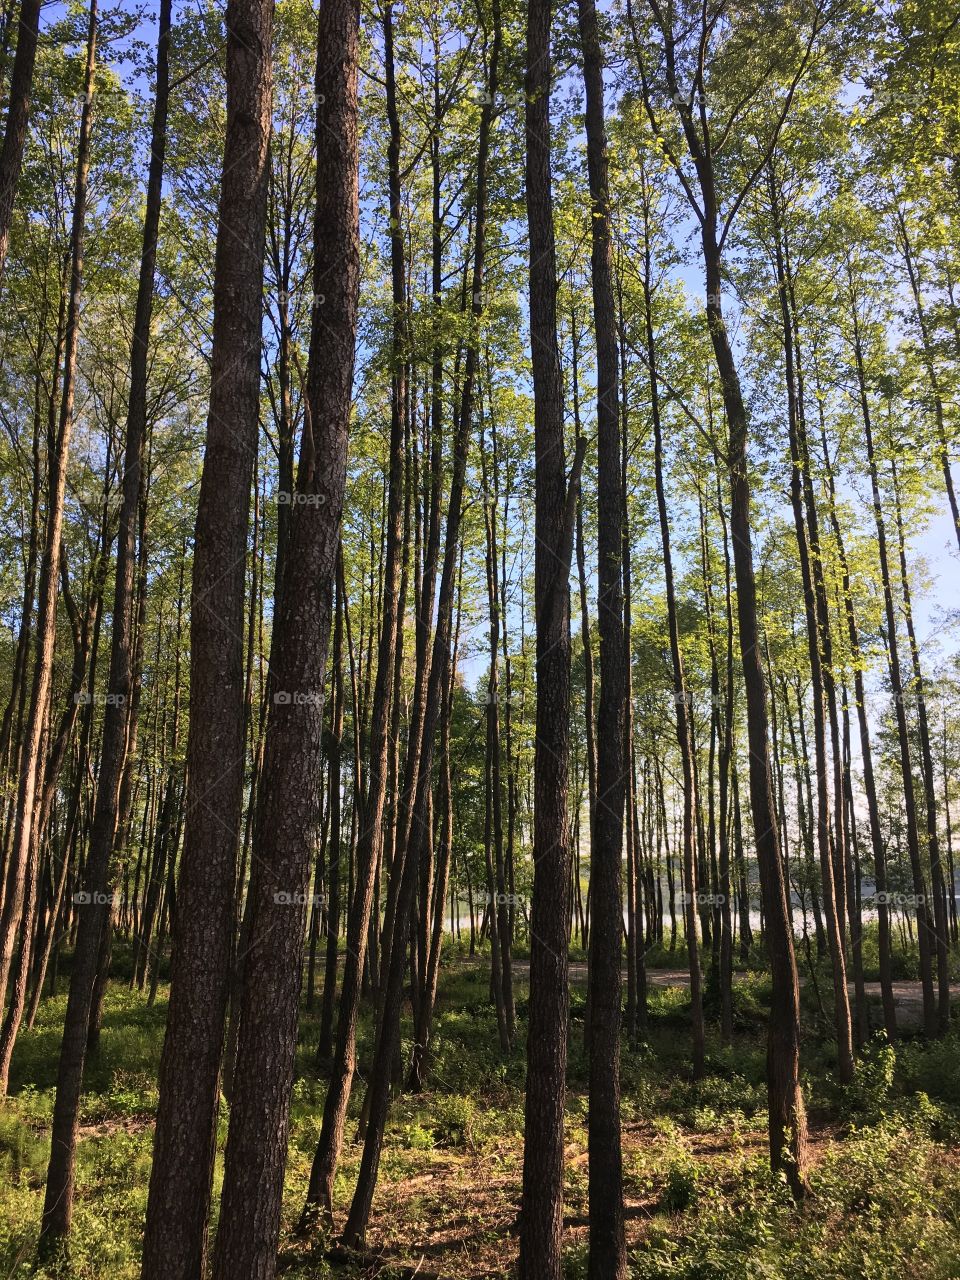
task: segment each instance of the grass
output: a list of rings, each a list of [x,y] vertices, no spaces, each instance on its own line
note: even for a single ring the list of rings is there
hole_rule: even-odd
[[[625,1191],[631,1278],[643,1280],[943,1280],[960,1276],[960,1034],[932,1045],[906,1040],[894,1050],[879,1040],[867,1047],[853,1085],[842,1089],[832,1078],[830,1045],[811,1015],[803,1065],[812,1147],[812,1197],[798,1209],[766,1161],[765,1024],[770,985],[762,974],[749,974],[736,986],[736,1045],[725,1049],[711,1033],[706,1079],[693,1083],[688,1070],[687,994],[681,987],[651,988],[648,1040],[624,1050],[622,1068]],[[398,1095],[391,1113],[368,1245],[384,1252],[380,1275],[426,1274],[469,1280],[511,1274],[522,1166],[525,986],[517,983],[517,1047],[508,1061],[501,1058],[485,969],[459,963],[442,969],[429,1092]],[[14,1061],[10,1097],[0,1111],[0,1275],[136,1280],[149,1168],[166,989],[154,1005],[116,983],[108,991],[101,1049],[89,1068],[81,1122],[74,1226],[69,1260],[45,1271],[32,1271],[47,1156],[63,997],[44,1002],[35,1029],[22,1035]],[[366,1275],[326,1260],[323,1239],[308,1249],[293,1238],[319,1127],[325,1084],[312,1063],[317,1019],[305,1011],[293,1098],[282,1232],[285,1275],[295,1280]],[[566,1267],[569,1280],[587,1276],[587,1062],[582,1043],[583,992],[573,990],[566,1139]],[[353,1101],[336,1193],[338,1214],[346,1213],[361,1151],[353,1140],[360,1090]],[[359,1070],[369,1064],[371,1029],[366,1019],[360,1029]]]

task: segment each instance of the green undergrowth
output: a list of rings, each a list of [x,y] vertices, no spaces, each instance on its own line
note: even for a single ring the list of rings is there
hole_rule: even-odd
[[[734,991],[735,1044],[722,1046],[708,991],[707,1075],[694,1082],[689,1069],[689,995],[681,985],[650,987],[648,1024],[643,1037],[624,1045],[621,1074],[625,1189],[631,1278],[640,1280],[949,1280],[960,1272],[960,1032],[931,1045],[912,1037],[893,1048],[878,1036],[863,1051],[852,1085],[836,1083],[831,1045],[813,1019],[804,1042],[802,1067],[811,1138],[810,1194],[799,1208],[766,1159],[765,1026],[769,1008],[769,980],[760,973],[745,973]],[[506,1059],[500,1050],[486,966],[452,955],[441,973],[428,1086],[421,1094],[398,1092],[388,1125],[369,1240],[390,1258],[414,1260],[424,1245],[423,1273],[455,1277],[510,1275],[522,1163],[524,1052],[528,995],[525,977],[517,976],[515,1049]],[[33,1272],[47,1156],[64,996],[44,1001],[35,1027],[21,1035],[13,1065],[10,1096],[0,1109],[0,1275],[137,1280],[166,992],[162,986],[155,1005],[117,981],[108,990],[99,1051],[90,1062],[81,1118],[75,1217],[69,1258]],[[307,1250],[292,1234],[306,1188],[325,1097],[325,1072],[315,1055],[319,1010],[304,1010],[292,1107],[282,1234],[286,1276],[298,1280],[361,1275],[325,1259],[323,1236]],[[588,1059],[584,1047],[585,989],[574,984],[571,997],[566,1143],[567,1276],[586,1277]],[[347,1209],[362,1150],[355,1140],[362,1092],[352,1099],[336,1193],[338,1215]],[[370,1069],[373,1023],[365,1010],[358,1032],[358,1069],[362,1080]],[[223,1107],[214,1201],[219,1184],[227,1107]],[[404,1021],[404,1059],[409,1054],[411,1026]]]

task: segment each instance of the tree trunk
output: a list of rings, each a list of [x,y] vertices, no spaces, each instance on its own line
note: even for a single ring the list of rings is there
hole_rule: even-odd
[[[570,839],[567,814],[570,684],[569,567],[583,445],[579,442],[569,482],[565,473],[562,392],[557,336],[557,285],[551,173],[550,96],[552,73],[550,52],[551,0],[532,0],[527,9],[526,96],[526,198],[529,235],[530,322],[534,401],[535,481],[536,739],[534,774],[534,880],[531,920],[530,985],[519,1273],[522,1280],[560,1280],[562,1269],[564,1107],[569,1005],[568,974]]]
[[[837,828],[831,831],[830,791],[826,741],[826,712],[821,637],[828,621],[821,614],[822,603],[813,581],[811,546],[811,535],[804,517],[804,480],[809,464],[798,402],[793,324],[776,185],[771,165],[768,185],[773,225],[777,291],[781,314],[791,457],[791,496],[805,604],[807,644],[812,686],[815,758],[817,777],[817,841],[821,867],[823,894],[822,904],[830,950],[834,997],[834,1016],[838,1056],[838,1077],[843,1084],[853,1081],[853,1036],[846,973],[843,922],[838,909],[835,875],[834,849],[842,853],[842,815],[835,812]]]
[[[399,167],[400,139],[393,84],[392,29],[391,9],[388,2],[383,23],[387,55],[390,132],[388,152],[393,308],[393,371],[392,375],[389,480],[385,534],[387,541],[383,588],[383,604],[369,740],[368,779],[357,849],[355,884],[350,902],[335,1049],[317,1148],[315,1152],[301,1225],[305,1228],[318,1209],[329,1216],[332,1211],[333,1184],[339,1161],[356,1060],[356,1029],[375,889],[383,848],[383,830],[388,778],[393,681],[399,629],[399,603],[404,523],[403,497],[405,462],[404,432],[407,390],[404,351],[407,336],[406,289]]]
[[[821,416],[820,426],[821,444],[826,475],[831,528],[835,539],[841,575],[841,585],[854,679],[854,688],[860,743],[861,764],[874,863],[878,927],[878,947],[881,993],[885,1028],[890,1041],[897,1037],[896,1009],[894,1000],[890,930],[890,909],[887,892],[887,871],[886,848],[882,833],[863,675],[864,664],[846,554],[836,508],[835,486],[823,416],[822,400],[818,398]]]
[[[938,1034],[942,1036],[948,1032],[950,1023],[950,1004],[949,925],[939,839],[934,770],[919,648],[914,625],[896,459],[891,455],[891,474],[899,558],[903,608],[913,671],[913,688],[917,710],[917,719],[926,819],[926,843],[931,875],[937,968],[937,1004]]]
[[[214,1280],[271,1280],[275,1273],[291,1089],[294,1071],[309,878],[320,830],[319,782],[323,759],[323,697],[326,656],[345,481],[349,417],[351,406],[359,280],[357,81],[358,12],[352,0],[339,0],[321,9],[317,35],[318,179],[314,229],[314,292],[325,292],[322,319],[315,301],[307,377],[305,418],[297,479],[298,499],[290,516],[288,564],[281,583],[275,623],[262,794],[250,891],[253,901],[245,964],[237,1057],[214,1268]]]
[[[342,1239],[349,1248],[357,1247],[364,1240],[376,1184],[388,1109],[392,1066],[399,1042],[400,1009],[410,913],[417,879],[420,848],[429,818],[428,801],[440,705],[449,679],[452,612],[460,539],[467,457],[472,428],[479,352],[479,322],[482,315],[485,277],[488,159],[498,81],[502,34],[499,5],[495,2],[486,98],[481,115],[477,154],[476,215],[469,332],[458,423],[455,433],[448,513],[431,658],[419,666],[400,799],[401,821],[392,876],[397,885],[392,933],[382,1003],[382,1009],[371,1076],[364,1106],[368,1121],[357,1183]]]
[[[342,545],[337,556],[337,597],[332,656],[333,707],[330,736],[328,801],[329,813],[329,835],[326,850],[326,946],[322,1003],[317,1055],[319,1062],[325,1062],[331,1056],[334,1007],[336,994],[341,905],[341,870],[342,848],[341,817],[341,763],[344,722],[343,651],[343,619],[346,606],[342,551]],[[314,909],[319,911],[320,903],[314,903]]]
[[[684,927],[689,966],[693,1041],[693,1077],[698,1080],[705,1071],[705,1035],[702,998],[697,915],[698,898],[695,759],[692,720],[692,697],[686,687],[680,639],[669,521],[663,471],[663,447],[656,346],[652,308],[652,266],[650,212],[650,194],[644,174],[641,179],[644,218],[643,275],[645,334],[649,375],[651,414],[654,431],[655,482],[662,548],[671,655],[677,738],[680,750],[683,782],[683,808],[682,829],[685,890],[684,905]]]
[[[960,512],[953,481],[942,394],[929,327],[929,322],[924,308],[918,267],[915,261],[906,222],[902,208],[897,208],[896,223],[909,280],[921,342],[921,349],[930,387],[937,431],[937,449],[957,541],[960,548]]]
[[[11,74],[7,106],[7,117],[3,143],[0,149],[0,281],[2,279],[9,243],[10,229],[27,136],[35,60],[38,41],[41,0],[22,0],[19,15],[17,44]]]
[[[195,535],[191,611],[191,668],[185,836],[176,901],[176,930],[167,1025],[159,1079],[160,1096],[144,1240],[142,1274],[145,1280],[194,1280],[203,1271],[217,1123],[221,1063],[237,895],[237,862],[245,757],[244,646],[245,561],[253,461],[257,451],[264,249],[271,104],[272,0],[229,0],[226,15],[227,119],[214,274],[214,306],[210,404]]]
[[[847,260],[847,279],[853,332],[852,336],[861,412],[871,481],[878,551],[883,591],[890,679],[896,720],[904,799],[908,852],[917,910],[917,932],[924,1015],[924,1027],[927,1035],[934,1036],[937,1030],[937,1011],[933,985],[932,956],[935,945],[933,922],[929,914],[920,848],[919,830],[912,770],[912,757],[899,652],[896,609],[893,594],[878,471],[874,447],[872,419],[867,391],[866,374],[852,266]]]
[[[624,810],[627,779],[625,744],[626,666],[622,572],[622,520],[623,502],[619,408],[619,368],[614,293],[606,128],[604,120],[603,60],[595,0],[578,0],[580,41],[583,53],[586,100],[587,163],[590,192],[592,242],[591,275],[597,360],[598,493],[598,618],[600,642],[600,682],[597,757],[597,803],[591,859],[593,922],[590,938],[589,992],[591,1015],[589,1050],[589,1280],[625,1280],[627,1270],[624,1225],[620,1101],[621,962],[623,925],[622,859]]]
[[[102,929],[107,913],[106,897],[109,851],[88,858],[85,874],[86,884],[61,1047],[52,1127],[51,1148],[39,1244],[40,1256],[48,1256],[69,1233],[73,1206],[76,1135],[89,1012]],[[71,241],[71,270],[60,413],[58,475],[50,484],[51,521],[48,525],[48,542],[44,571],[49,567],[52,574],[41,588],[41,611],[45,591],[54,590],[49,611],[50,625],[55,629],[57,567],[60,555],[61,524],[66,465],[73,415],[81,296],[83,280],[83,257],[98,24],[97,1],[91,0],[86,56],[85,97],[81,123]],[[107,712],[123,718],[123,689],[119,690],[119,701],[108,699]],[[47,657],[38,653],[35,675],[34,704]],[[32,814],[25,814],[20,830],[29,833]],[[42,621],[38,628],[41,645],[45,628]],[[49,638],[51,660],[54,636]],[[49,692],[44,690],[44,705]]]
[[[769,757],[766,694],[761,660],[750,520],[750,489],[747,455],[748,422],[738,373],[721,311],[721,255],[716,236],[716,216],[714,211],[701,230],[706,271],[707,318],[720,378],[729,431],[730,523],[736,584],[740,647],[746,693],[750,791],[773,989],[767,1059],[770,1155],[773,1168],[784,1170],[796,1197],[806,1189],[807,1127],[799,1076],[799,986],[776,822],[776,813]]]

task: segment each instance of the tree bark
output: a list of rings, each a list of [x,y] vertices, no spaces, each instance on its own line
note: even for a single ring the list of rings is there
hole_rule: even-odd
[[[314,230],[314,306],[306,392],[307,400],[296,487],[299,496],[290,517],[288,563],[281,582],[275,622],[261,803],[250,891],[253,903],[245,962],[237,1057],[214,1268],[214,1280],[271,1280],[275,1273],[291,1091],[294,1071],[309,878],[320,830],[319,780],[323,761],[323,689],[344,490],[354,362],[359,280],[359,223],[357,99],[359,12],[353,0],[339,0],[323,7],[318,20],[316,80],[318,177]],[[324,290],[323,316],[316,298]]]
[[[194,545],[190,640],[191,666],[185,833],[179,880],[169,1008],[159,1081],[160,1094],[144,1239],[142,1273],[144,1280],[194,1280],[204,1269],[219,1099],[219,1086],[237,895],[237,867],[245,755],[244,644],[245,563],[253,460],[257,452],[263,279],[270,136],[272,0],[229,0],[226,15],[227,119],[215,260],[211,392]]]
[[[106,908],[107,857],[89,858],[85,872],[85,910],[81,913],[59,1062],[44,1207],[38,1249],[44,1258],[69,1234],[73,1205],[76,1135],[90,1002]],[[51,476],[50,497],[51,510],[44,570],[51,574],[41,586],[41,597],[53,590],[49,606],[49,625],[55,630],[57,569],[60,555],[65,474],[73,416],[81,297],[83,284],[83,259],[98,26],[97,0],[92,0],[89,13],[85,81],[85,98],[81,120],[71,241],[71,265],[60,417],[56,482]],[[46,654],[37,653],[32,714],[37,705],[37,688],[48,660]],[[19,830],[29,843],[34,800],[31,793],[29,810],[24,811]],[[106,709],[123,716],[123,705],[115,703]],[[44,644],[44,624],[38,626],[40,644]],[[52,661],[55,634],[48,639]],[[41,697],[44,708],[49,694],[49,685]]]
[[[836,544],[841,576],[841,588],[854,678],[854,688],[860,744],[861,763],[873,854],[878,926],[878,946],[881,993],[885,1029],[892,1042],[897,1036],[896,1010],[893,989],[890,925],[890,908],[887,895],[887,870],[886,847],[882,833],[863,675],[864,663],[845,547],[836,509],[835,484],[823,416],[822,399],[820,421],[821,444],[826,475],[830,522]]]
[[[358,1247],[364,1240],[377,1179],[389,1102],[391,1071],[399,1040],[400,1008],[410,914],[417,880],[420,849],[429,820],[429,796],[439,710],[449,678],[452,613],[460,540],[467,458],[473,420],[479,357],[479,322],[482,315],[485,277],[489,149],[497,94],[502,36],[499,5],[495,1],[486,98],[481,114],[477,153],[476,218],[471,289],[470,324],[457,427],[455,432],[449,502],[431,658],[418,666],[418,686],[415,690],[402,788],[399,799],[400,821],[392,876],[397,886],[389,954],[385,946],[387,972],[373,1065],[364,1107],[368,1119],[360,1170],[342,1240],[350,1248]]]
[[[346,943],[334,1055],[317,1148],[314,1157],[301,1225],[305,1229],[318,1210],[331,1215],[334,1177],[338,1166],[356,1062],[356,1030],[375,890],[383,848],[383,833],[389,766],[390,726],[396,653],[398,644],[404,520],[403,496],[405,467],[404,427],[407,391],[404,351],[407,331],[406,294],[399,166],[400,138],[395,99],[392,47],[392,10],[389,2],[385,10],[384,31],[388,82],[390,139],[388,149],[394,365],[392,376],[388,490],[385,528],[386,560],[383,578],[383,601],[369,739],[368,776],[357,849],[355,883],[348,913]]]
[[[948,1032],[950,1023],[950,1003],[949,926],[939,836],[933,760],[919,648],[914,625],[898,474],[895,459],[891,454],[891,474],[900,570],[902,601],[913,673],[913,688],[916,704],[926,822],[926,844],[931,876],[937,970],[937,1031],[942,1036]]]
[[[588,1138],[589,1166],[589,1275],[592,1280],[622,1280],[626,1275],[620,1101],[621,962],[623,925],[622,859],[624,810],[627,781],[625,728],[627,695],[623,589],[623,501],[619,407],[619,366],[614,292],[607,147],[603,97],[603,59],[595,0],[578,0],[578,13],[586,98],[587,159],[592,237],[591,276],[597,357],[598,493],[598,618],[600,645],[599,733],[597,747],[597,802],[591,860],[593,923],[590,938],[589,992],[591,1012],[589,1051],[590,1099]]]
[[[782,327],[791,459],[791,498],[803,586],[808,653],[812,682],[817,814],[817,840],[823,887],[822,905],[831,957],[834,999],[834,1017],[838,1056],[838,1078],[845,1084],[853,1080],[853,1033],[847,987],[843,923],[839,910],[835,882],[835,847],[842,857],[842,815],[833,810],[838,822],[835,831],[831,827],[829,769],[826,744],[826,709],[821,638],[829,622],[822,615],[823,602],[815,588],[812,559],[819,549],[811,546],[812,532],[804,518],[805,477],[809,466],[805,434],[800,420],[792,311],[777,188],[772,164],[767,177],[774,237],[774,261]]]
[[[17,43],[11,73],[4,138],[0,153],[0,280],[2,280],[9,244],[10,230],[28,130],[30,104],[39,31],[41,0],[22,0],[20,8]]]
[[[519,1273],[522,1280],[560,1280],[562,1269],[564,1107],[569,1005],[568,975],[570,842],[567,813],[570,687],[570,625],[569,580],[574,518],[584,446],[579,442],[569,481],[565,473],[562,392],[557,336],[557,279],[552,200],[550,117],[551,59],[550,48],[551,0],[532,0],[527,9],[526,92],[526,198],[529,235],[530,326],[534,400],[535,488],[536,736],[534,775],[534,879],[531,918],[530,981]]]
[[[935,943],[933,923],[928,908],[925,881],[921,859],[919,829],[912,769],[912,757],[899,652],[896,609],[893,594],[884,518],[874,444],[872,417],[867,390],[866,372],[852,264],[847,260],[847,279],[852,325],[852,340],[860,405],[872,491],[872,498],[885,611],[888,664],[896,720],[904,799],[908,852],[917,911],[917,933],[924,1016],[924,1028],[927,1035],[934,1036],[937,1030],[937,1010],[933,984],[932,959]]]
[[[663,444],[656,348],[652,308],[652,266],[650,212],[650,194],[645,174],[641,177],[644,221],[643,276],[645,336],[649,377],[651,415],[654,434],[654,467],[658,514],[662,546],[672,670],[676,733],[681,756],[683,814],[682,819],[683,863],[685,886],[684,909],[684,929],[689,968],[693,1038],[693,1073],[695,1080],[703,1076],[705,1068],[705,1034],[702,999],[697,914],[698,890],[697,859],[697,796],[692,719],[692,697],[687,690],[681,649],[667,500],[664,479]]]

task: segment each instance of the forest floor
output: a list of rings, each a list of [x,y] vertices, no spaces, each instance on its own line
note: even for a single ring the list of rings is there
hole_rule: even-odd
[[[624,1048],[622,1067],[625,1192],[631,1278],[645,1280],[959,1280],[960,1269],[960,1034],[930,1045],[908,1036],[894,1050],[877,1041],[865,1050],[854,1085],[841,1089],[833,1077],[831,1044],[805,987],[804,1083],[809,1115],[812,1195],[799,1209],[767,1165],[764,1066],[769,983],[765,975],[744,971],[736,982],[736,1044],[726,1049],[710,1034],[707,1077],[695,1083],[689,1074],[689,1000],[674,955],[650,970],[650,1025],[646,1044]],[[293,1234],[319,1129],[326,1079],[314,1066],[315,1015],[305,1010],[292,1110],[281,1258],[286,1280],[348,1280],[376,1276],[481,1280],[509,1275],[516,1256],[516,1223],[521,1187],[526,979],[523,960],[518,961],[516,1050],[505,1060],[499,1052],[485,961],[455,955],[442,970],[429,1092],[398,1095],[391,1113],[365,1259],[344,1264],[326,1237],[303,1244]],[[74,1236],[69,1264],[39,1274],[105,1280],[135,1280],[148,1179],[165,988],[154,1006],[117,980],[109,989],[101,1048],[89,1070],[82,1120]],[[15,1057],[10,1097],[0,1112],[0,1280],[28,1276],[40,1213],[64,996],[45,1001],[35,1028],[23,1036]],[[574,963],[566,1137],[566,1269],[569,1280],[585,1277],[587,1231],[586,1062],[582,1044],[584,990]],[[344,1220],[362,1148],[348,1140],[336,1188],[337,1222]],[[359,1059],[361,1076],[370,1058],[370,1026],[363,1023]],[[912,974],[898,976],[912,995]]]

